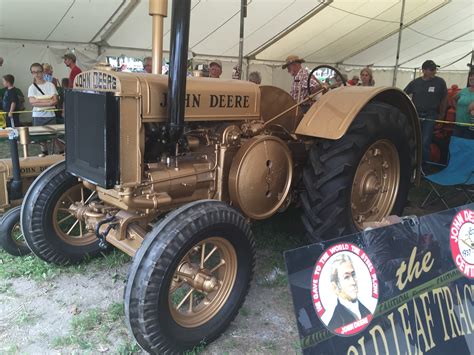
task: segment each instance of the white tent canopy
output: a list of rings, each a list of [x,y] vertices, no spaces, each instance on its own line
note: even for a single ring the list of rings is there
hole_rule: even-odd
[[[389,84],[395,66],[402,0],[248,0],[247,17],[245,21],[244,56],[251,67],[263,70],[259,65],[266,65],[273,69],[264,72],[264,79],[269,83],[287,86],[287,74],[277,68],[289,54],[297,54],[311,63],[327,63],[337,65],[351,75],[367,65],[385,69],[387,78],[380,74],[379,84]],[[151,18],[148,14],[148,0],[43,0],[0,0],[0,55],[6,59],[6,69],[16,69],[21,64],[25,72],[33,61],[49,62],[55,65],[56,74],[66,76],[67,70],[62,63],[61,56],[67,49],[75,50],[81,65],[86,68],[107,55],[145,56],[151,52]],[[474,2],[470,0],[405,0],[405,6],[399,62],[400,70],[409,69],[409,73],[399,85],[406,83],[425,59],[433,59],[445,71],[462,71],[457,80],[464,81],[474,41]],[[216,57],[235,63],[238,53],[240,9],[241,0],[192,0],[191,25],[189,48],[197,58]],[[171,4],[175,0],[168,0],[169,15],[165,21],[164,50],[169,49]],[[228,64],[225,74],[229,78],[232,64]]]

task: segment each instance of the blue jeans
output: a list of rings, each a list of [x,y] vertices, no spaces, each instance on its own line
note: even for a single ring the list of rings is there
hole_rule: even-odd
[[[430,156],[431,150],[430,146],[431,144],[434,130],[435,122],[431,121],[423,120],[421,123],[422,145],[422,159],[423,163],[424,163],[430,160]],[[420,116],[429,120],[435,120],[437,117],[436,111],[432,113],[428,113]]]

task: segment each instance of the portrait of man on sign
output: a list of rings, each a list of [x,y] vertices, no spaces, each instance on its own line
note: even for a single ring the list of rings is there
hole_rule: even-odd
[[[347,255],[341,253],[334,258],[331,265],[330,279],[333,291],[337,297],[337,304],[328,326],[331,329],[335,330],[364,318],[372,313],[362,303],[358,298],[359,288],[356,270],[354,268],[351,258]]]

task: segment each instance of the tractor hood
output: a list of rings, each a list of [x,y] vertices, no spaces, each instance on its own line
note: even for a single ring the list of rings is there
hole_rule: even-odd
[[[186,84],[185,121],[200,121],[258,119],[260,115],[260,93],[259,86],[249,82],[237,80],[216,79],[197,77],[189,77]],[[90,70],[77,75],[74,82],[74,89],[85,91],[103,91],[114,92],[117,97],[135,97],[141,101],[141,112],[143,121],[166,121],[167,113],[168,76],[155,74],[115,72],[104,70]]]

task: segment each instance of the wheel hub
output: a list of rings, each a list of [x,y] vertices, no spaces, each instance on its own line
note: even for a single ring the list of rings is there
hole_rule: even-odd
[[[370,221],[379,221],[390,213],[396,200],[398,190],[400,175],[400,165],[398,153],[396,147],[388,140],[379,140],[370,146],[365,153],[359,163],[354,178],[351,195],[351,205],[353,220],[355,224],[359,229],[363,228],[363,222]]]
[[[210,274],[209,270],[204,269],[200,270],[198,265],[187,262],[181,263],[176,272],[179,280],[178,281],[182,281],[186,282],[199,292],[208,293],[219,290],[219,284],[217,278],[211,275]]]
[[[180,261],[174,272],[169,288],[169,306],[172,317],[179,325],[189,328],[200,326],[214,317],[222,308],[226,302],[233,288],[237,273],[237,259],[236,252],[232,244],[224,238],[218,237],[212,237],[204,240],[192,247]]]

